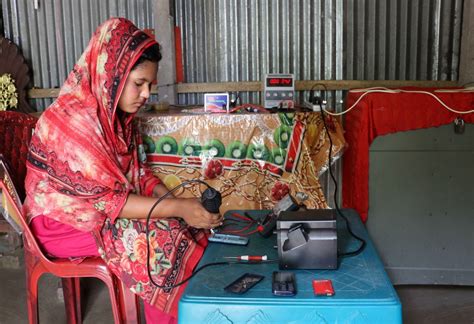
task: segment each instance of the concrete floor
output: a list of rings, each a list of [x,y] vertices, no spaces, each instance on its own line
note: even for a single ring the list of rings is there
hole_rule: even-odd
[[[400,286],[396,288],[402,303],[404,323],[417,323],[443,324],[447,323],[474,324],[474,287],[418,286]],[[6,256],[0,257],[0,324],[19,324],[28,322],[26,306],[25,282],[24,271],[13,258]],[[112,314],[108,292],[103,284],[98,279],[84,279],[82,283],[83,307],[84,324],[103,324],[113,323]],[[40,323],[52,323],[56,324],[67,323],[62,296],[58,288],[60,283],[59,279],[50,275],[44,275],[40,280],[39,292],[40,306]]]

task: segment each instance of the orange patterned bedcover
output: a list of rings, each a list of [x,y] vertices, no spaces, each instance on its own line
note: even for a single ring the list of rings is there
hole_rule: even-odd
[[[298,201],[303,203],[309,208],[328,208],[318,177],[328,168],[328,153],[330,144],[319,112],[296,112],[294,113],[248,114],[207,114],[185,113],[175,114],[141,113],[138,119],[139,127],[143,135],[144,151],[153,170],[169,189],[187,180],[194,179],[203,180],[221,192],[223,199],[221,213],[234,209],[269,209],[288,192]],[[324,115],[332,141],[332,163],[343,154],[345,142],[341,125],[334,117]],[[182,197],[199,197],[205,188],[201,185],[191,183],[177,191],[175,195]]]

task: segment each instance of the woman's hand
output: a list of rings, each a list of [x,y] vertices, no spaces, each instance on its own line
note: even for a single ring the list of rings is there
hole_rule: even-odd
[[[190,226],[201,229],[209,229],[217,227],[222,225],[223,217],[219,214],[214,214],[209,212],[204,208],[199,200],[192,198],[186,199],[176,199],[179,208],[178,211],[178,215]]]
[[[181,218],[190,226],[201,229],[210,229],[222,225],[223,217],[217,213],[216,214],[210,213],[204,208],[199,200],[195,198],[175,198],[171,197],[168,199],[163,199],[154,209],[151,218],[157,219],[158,218],[172,218],[177,217]],[[157,198],[141,196],[134,194],[129,194],[126,202],[120,213],[119,217],[130,219],[145,219],[147,216],[150,210],[157,200]]]

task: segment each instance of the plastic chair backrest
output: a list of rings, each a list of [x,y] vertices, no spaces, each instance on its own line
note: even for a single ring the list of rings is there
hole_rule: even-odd
[[[31,115],[14,111],[0,111],[0,152],[6,160],[11,172],[10,175],[21,200],[23,200],[25,196],[24,187],[24,182],[26,174],[26,162],[30,140],[37,121],[37,118]]]
[[[25,215],[24,216],[22,205],[15,186],[12,181],[7,167],[3,160],[0,157],[0,193],[1,197],[0,202],[0,213],[12,226],[16,230],[26,236],[27,240],[26,239],[27,244],[26,248],[46,261],[49,261],[43,253],[38,244],[28,225]]]
[[[20,199],[18,195],[13,182],[10,175],[9,168],[1,155],[0,156],[0,176],[1,184],[0,197],[1,195],[0,215],[1,213],[6,221],[20,234],[22,234],[24,230],[24,226],[22,220],[22,216],[20,212],[22,208]]]

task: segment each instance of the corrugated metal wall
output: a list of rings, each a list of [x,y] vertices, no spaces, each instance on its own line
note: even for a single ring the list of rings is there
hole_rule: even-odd
[[[351,13],[345,15],[344,30],[345,69],[344,74],[345,78],[350,79],[375,80],[379,79],[396,80],[457,80],[458,76],[463,0],[359,0],[357,1],[345,1],[346,5],[344,12]]]
[[[266,73],[294,73],[297,80],[343,79],[343,40],[344,0],[303,0],[299,1],[283,0],[238,0],[229,1],[213,0],[206,1],[196,0],[176,0],[176,24],[181,27],[183,43],[185,78],[187,82],[244,81],[261,81]],[[258,93],[242,94],[244,101],[260,102]],[[181,95],[180,99],[186,102],[203,102],[195,95]]]
[[[176,0],[176,24],[182,28],[185,74],[186,82],[245,81],[260,81],[264,74],[272,72],[294,73],[299,80],[329,80],[334,79],[379,80],[456,80],[458,76],[461,22],[463,0],[302,0],[298,1],[286,0]],[[180,95],[181,102],[192,103],[202,102],[201,97],[196,95]],[[246,101],[260,102],[258,94],[244,94]]]
[[[458,76],[461,22],[463,0],[199,0],[174,0],[176,24],[181,28],[186,82],[260,81],[265,73],[294,73],[299,80],[375,79],[422,80],[456,80]],[[5,35],[19,45],[32,67],[34,86],[40,88],[59,87],[87,44],[92,33],[101,22],[112,16],[123,16],[132,20],[141,28],[153,28],[155,0],[2,0]],[[202,103],[202,95],[179,95],[180,104]],[[240,94],[244,102],[260,102],[259,93]],[[339,100],[343,93],[337,93],[332,96]]]
[[[33,86],[39,88],[55,88],[60,87],[87,45],[93,33],[98,25],[109,17],[120,16],[133,20],[139,28],[153,28],[153,0],[136,0],[132,1],[120,0],[2,0],[2,6],[4,22],[5,37],[10,39],[21,48],[32,69],[33,81]],[[35,105],[38,110],[42,110],[50,104],[52,100],[36,100]]]

